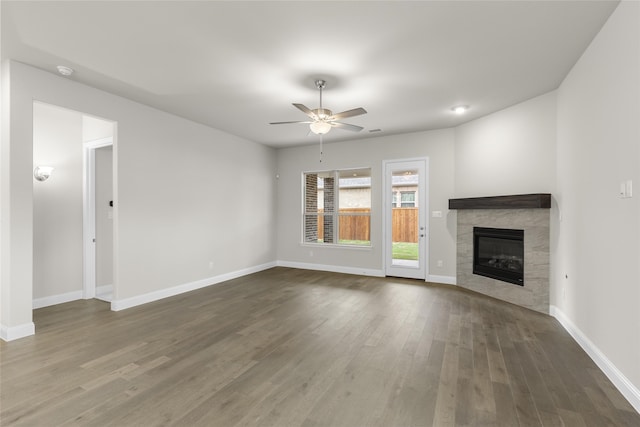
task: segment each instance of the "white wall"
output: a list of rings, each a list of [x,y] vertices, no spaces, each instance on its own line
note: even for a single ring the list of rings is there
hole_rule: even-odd
[[[556,91],[529,100],[495,113],[459,126],[455,130],[455,197],[473,197],[541,193],[553,193],[555,189]]]
[[[32,326],[31,302],[33,293],[33,185],[32,181],[33,99],[118,122],[114,146],[115,182],[114,193],[115,299],[126,299],[164,290],[195,281],[208,281],[214,277],[254,268],[275,262],[275,154],[274,150],[180,118],[17,62],[4,63],[3,71],[10,71],[10,96],[3,85],[3,101],[11,104],[11,116],[3,114],[2,163],[2,307],[1,320],[3,336],[20,334]],[[221,183],[236,182],[233,195]],[[231,210],[225,202],[231,195],[237,201]]]
[[[77,112],[39,103],[33,103],[33,168],[39,165],[55,167],[51,177],[42,183],[33,179],[33,298],[38,299],[82,290],[83,253],[82,238],[83,227],[82,223],[83,205],[82,115]]]
[[[636,408],[640,407],[640,298],[640,26],[640,3],[623,1],[618,7],[558,89],[557,169],[558,183],[556,196],[563,221],[556,220],[559,226],[553,279],[556,283],[551,303],[611,362],[636,386]],[[633,198],[623,199],[618,197],[619,183],[632,178],[636,188]]]
[[[10,145],[4,142],[9,140],[9,121],[10,97],[8,93],[9,86],[9,68],[8,63],[0,63],[0,125],[0,169],[0,338],[8,336],[7,326],[1,320],[11,318],[11,307],[9,303],[11,299],[9,286],[2,286],[11,280],[11,273],[9,267],[11,246],[9,236],[9,221],[8,217],[10,210],[10,170],[9,163]],[[18,331],[14,335],[30,333],[31,325],[27,324],[28,330]]]
[[[423,157],[429,157],[429,211],[438,210],[443,212],[443,218],[429,218],[430,235],[428,252],[430,268],[429,275],[455,277],[455,216],[448,211],[448,199],[453,197],[454,183],[454,129],[442,130],[381,137],[329,144],[325,144],[323,161],[319,164],[319,147],[317,141],[306,146],[279,149],[277,171],[280,176],[278,183],[278,260],[290,263],[297,263],[336,267],[339,272],[342,266],[350,271],[371,274],[383,274],[382,211],[383,160]],[[360,249],[301,245],[302,173],[308,171],[345,169],[371,166],[372,178],[371,249]],[[436,260],[443,260],[443,267],[437,267]]]
[[[15,95],[15,91],[27,90],[28,84],[24,83],[13,85],[13,78],[20,75],[20,70],[16,71],[9,62],[3,61],[0,65],[2,69],[2,134],[1,147],[2,155],[0,204],[2,212],[2,250],[0,259],[2,278],[0,285],[2,298],[0,317],[0,332],[5,339],[12,339],[33,333],[34,327],[32,320],[32,296],[33,220],[33,170],[33,122],[32,118],[33,98],[21,98]],[[13,123],[17,110],[25,113],[19,125]]]
[[[114,123],[95,117],[83,115],[83,136],[82,141],[85,142],[112,137],[114,132]]]

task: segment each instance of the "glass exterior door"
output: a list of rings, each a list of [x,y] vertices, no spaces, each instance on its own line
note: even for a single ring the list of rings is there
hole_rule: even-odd
[[[385,162],[385,190],[387,197],[385,204],[385,274],[389,276],[426,279],[427,260],[426,200],[426,159],[406,161],[391,161]]]

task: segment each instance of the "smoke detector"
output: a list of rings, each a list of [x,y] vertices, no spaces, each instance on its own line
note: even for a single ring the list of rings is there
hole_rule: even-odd
[[[64,76],[70,76],[75,71],[71,68],[66,66],[60,65],[57,66],[58,73]]]

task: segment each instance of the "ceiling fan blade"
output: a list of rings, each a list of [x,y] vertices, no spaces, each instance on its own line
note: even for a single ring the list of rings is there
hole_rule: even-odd
[[[304,105],[303,104],[299,104],[293,103],[292,105],[299,109],[300,110],[308,116],[313,119],[316,120],[317,118],[316,114],[310,109]]]
[[[330,120],[339,120],[345,118],[352,117],[364,114],[368,113],[367,112],[364,108],[360,107],[361,108],[357,108],[350,110],[348,110],[343,112],[337,113],[330,117]]]
[[[355,132],[359,132],[365,128],[359,126],[337,122],[330,122],[331,126],[334,127],[338,128]]]
[[[283,124],[287,124],[304,123],[308,124],[313,123],[310,121],[286,121],[282,122],[274,122],[268,123],[272,125]]]

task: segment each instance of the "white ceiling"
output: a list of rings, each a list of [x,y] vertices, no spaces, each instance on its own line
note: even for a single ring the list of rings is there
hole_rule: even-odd
[[[318,136],[309,135],[306,125],[268,125],[273,121],[303,120],[307,117],[291,105],[294,101],[316,109],[319,95],[313,83],[317,77],[327,80],[323,104],[335,112],[363,106],[369,114],[343,120],[366,128],[358,134],[334,128],[325,138],[325,142],[451,127],[556,89],[616,6],[618,1],[501,1],[251,2],[178,1],[106,2],[85,1],[65,2],[2,1],[2,55],[55,73],[55,65],[68,65],[77,71],[69,78],[272,147],[316,143]],[[449,108],[462,103],[471,107],[465,116],[455,116]]]

